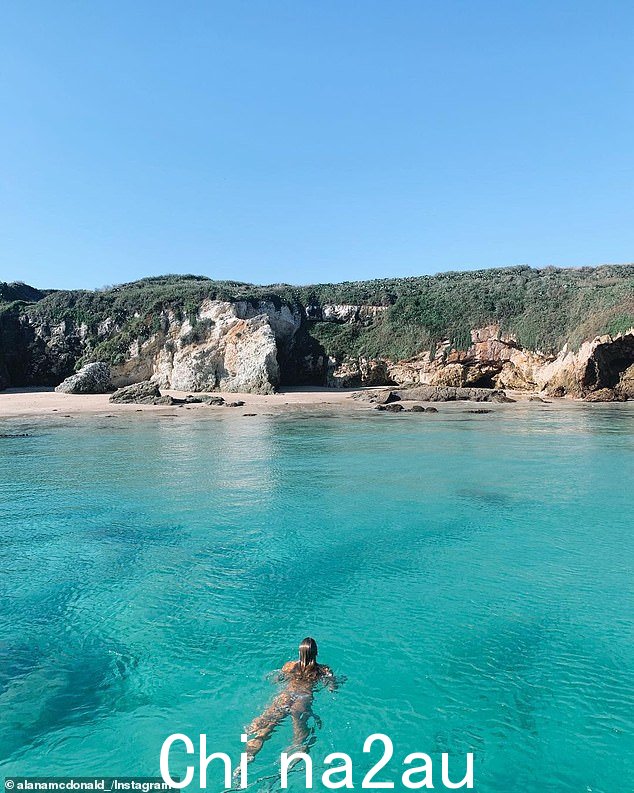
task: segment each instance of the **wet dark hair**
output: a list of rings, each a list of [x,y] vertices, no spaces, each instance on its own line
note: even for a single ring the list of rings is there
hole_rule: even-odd
[[[309,666],[313,666],[316,662],[318,650],[317,644],[314,639],[310,637],[305,637],[299,645],[299,663],[301,668],[305,668]]]

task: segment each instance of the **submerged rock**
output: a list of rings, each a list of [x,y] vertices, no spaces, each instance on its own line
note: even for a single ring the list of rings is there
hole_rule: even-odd
[[[110,368],[108,364],[102,362],[88,363],[76,373],[67,378],[55,388],[56,392],[72,394],[96,394],[107,393],[113,390],[110,373]]]

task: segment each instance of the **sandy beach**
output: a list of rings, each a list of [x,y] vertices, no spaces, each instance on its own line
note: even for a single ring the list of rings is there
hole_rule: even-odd
[[[9,389],[0,393],[0,418],[39,417],[54,415],[98,415],[143,412],[172,412],[176,410],[187,410],[209,412],[243,413],[254,412],[282,412],[291,408],[320,408],[343,407],[354,410],[368,410],[368,403],[349,398],[355,389],[346,390],[313,388],[290,388],[272,395],[260,395],[237,393],[213,394],[223,396],[226,402],[245,401],[242,407],[210,406],[205,404],[169,405],[116,404],[109,401],[109,394],[97,394],[75,395],[55,392],[53,388],[31,388]],[[162,389],[160,393],[181,399],[192,393]]]
[[[362,411],[372,410],[375,406],[363,399],[355,399],[351,396],[362,390],[390,390],[390,387],[362,389],[332,389],[316,387],[297,387],[285,389],[271,395],[258,395],[246,393],[213,392],[213,396],[222,396],[228,404],[219,406],[210,406],[204,403],[165,405],[119,404],[109,402],[110,394],[73,395],[55,392],[53,388],[22,388],[10,389],[0,392],[0,419],[27,417],[98,415],[140,413],[173,413],[177,411],[199,411],[207,415],[214,414],[240,415],[254,413],[282,413],[290,410],[297,411],[341,410]],[[453,401],[449,402],[418,403],[456,410],[484,409],[488,410],[512,407],[495,403],[481,403],[469,401]],[[507,391],[517,404],[527,405],[530,395],[525,392]],[[580,400],[565,398],[546,402],[563,407],[584,403]],[[190,392],[162,389],[160,393],[183,400]],[[244,405],[237,407],[229,407],[230,402],[243,401]]]

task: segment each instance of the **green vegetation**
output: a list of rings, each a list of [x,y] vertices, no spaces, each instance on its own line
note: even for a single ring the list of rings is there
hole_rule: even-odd
[[[380,318],[370,325],[307,321],[304,329],[327,353],[339,358],[359,355],[404,358],[433,347],[445,338],[461,349],[469,344],[471,329],[499,321],[504,331],[515,334],[520,345],[553,353],[567,343],[574,347],[600,333],[625,331],[634,324],[634,265],[608,266],[595,268],[534,270],[528,267],[446,273],[433,276],[302,286],[278,285],[258,286],[235,281],[215,281],[199,276],[165,275],[95,291],[62,291],[44,292],[22,284],[0,284],[0,310],[9,306],[43,322],[56,323],[66,319],[85,327],[92,351],[89,358],[119,362],[132,340],[147,338],[160,328],[160,312],[168,307],[193,323],[192,339],[197,336],[195,320],[198,308],[205,299],[258,301],[270,300],[277,306],[319,306],[327,303],[380,305],[387,308]],[[106,339],[99,335],[99,325],[109,317],[120,330]]]
[[[371,292],[370,284],[378,283],[378,302],[389,307],[383,320],[370,327],[353,330],[349,326],[315,323],[312,332],[329,352],[339,357],[343,350],[352,355],[387,356],[396,359],[409,357],[422,350],[430,349],[444,339],[448,339],[459,349],[469,345],[471,329],[498,322],[504,331],[514,334],[522,346],[554,353],[567,343],[574,347],[598,334],[622,332],[634,324],[634,265],[593,268],[536,270],[526,267],[444,274],[421,278],[342,285],[337,295],[333,286],[324,287],[332,302],[353,302],[360,296]],[[385,303],[386,295],[392,296],[391,302]],[[321,287],[313,287],[317,295]]]

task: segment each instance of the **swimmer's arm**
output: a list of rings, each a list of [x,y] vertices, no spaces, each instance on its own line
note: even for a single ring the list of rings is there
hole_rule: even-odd
[[[324,681],[325,686],[331,691],[335,691],[337,689],[338,685],[337,681],[331,668],[325,665],[321,665],[321,675]]]

